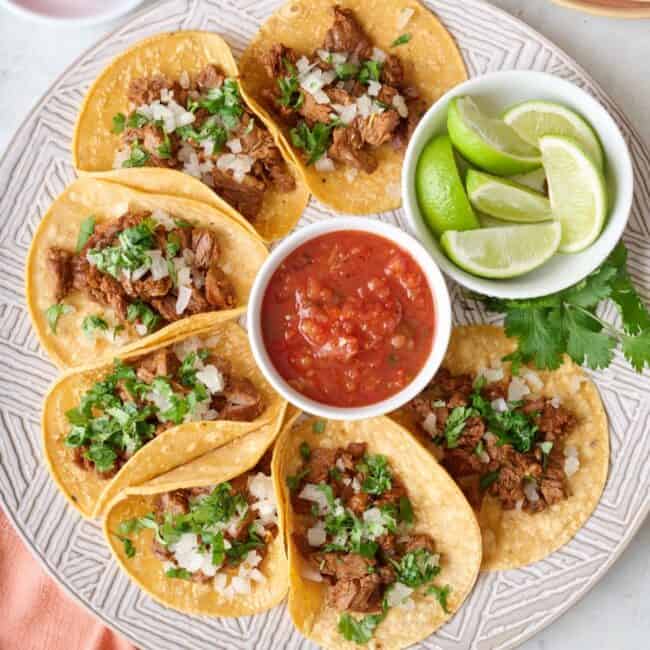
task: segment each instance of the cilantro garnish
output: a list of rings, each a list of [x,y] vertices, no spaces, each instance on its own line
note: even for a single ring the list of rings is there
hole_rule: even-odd
[[[356,77],[359,72],[359,66],[348,62],[348,63],[337,64],[335,67],[335,71],[338,78],[342,80],[348,80]]]
[[[408,524],[412,524],[414,520],[414,515],[412,505],[409,499],[405,496],[401,496],[399,500],[399,520]]]
[[[317,420],[313,422],[312,427],[312,431],[319,434],[324,432],[326,427],[326,421],[324,420]]]
[[[357,77],[360,83],[368,85],[370,81],[379,81],[381,75],[382,65],[379,61],[367,60],[361,64]]]
[[[178,567],[173,567],[165,570],[165,576],[169,578],[189,580],[192,574],[185,569]]]
[[[438,602],[445,613],[450,613],[448,609],[448,597],[452,589],[451,589],[450,585],[445,585],[444,587],[440,587],[433,585],[427,589],[426,594],[435,596]]]
[[[148,117],[141,113],[135,111],[129,115],[126,126],[130,128],[142,128],[151,121]]]
[[[76,252],[79,253],[84,247],[88,241],[90,237],[94,232],[95,224],[95,219],[94,215],[91,215],[81,223],[78,236],[76,248]]]
[[[123,537],[119,537],[120,541],[123,543],[123,547],[127,558],[131,558],[135,556],[136,550],[132,542],[129,538]]]
[[[111,133],[118,135],[122,133],[125,127],[126,123],[126,117],[123,113],[119,112],[113,116],[112,121],[112,126]]]
[[[482,298],[489,310],[505,314],[505,326],[508,336],[518,338],[518,349],[507,358],[518,364],[532,361],[539,369],[557,369],[562,362],[562,355],[566,353],[578,364],[585,364],[594,370],[610,366],[616,347],[620,345],[624,356],[637,372],[642,372],[645,366],[650,367],[650,312],[637,293],[626,268],[627,250],[621,241],[602,266],[579,283],[563,291],[545,297],[527,300],[506,300]],[[608,297],[617,305],[622,321],[622,330],[603,320],[596,313],[598,305]]]
[[[147,328],[147,332],[151,332],[155,330],[160,320],[160,316],[155,312],[146,304],[140,301],[136,301],[129,304],[127,310],[127,320],[132,323],[138,321]]]
[[[416,588],[429,582],[440,573],[440,568],[437,557],[432,554],[428,549],[423,548],[419,548],[404,554],[399,562],[391,561],[400,582],[412,588]]]
[[[150,154],[142,147],[138,141],[136,141],[132,144],[129,158],[128,158],[122,162],[122,167],[125,168],[141,167],[145,165],[150,158]]]
[[[392,488],[392,473],[386,457],[378,454],[376,455],[366,455],[356,467],[357,471],[363,473],[365,477],[361,485],[363,492],[374,495],[380,495]]]
[[[60,317],[73,311],[74,307],[62,303],[58,303],[50,306],[45,312],[47,321],[51,331],[55,335],[57,332],[58,322]]]
[[[164,140],[162,144],[157,147],[157,156],[162,159],[168,159],[172,157],[172,152],[171,141],[168,134],[164,132]]]
[[[83,319],[82,324],[82,330],[87,337],[92,338],[94,334],[95,330],[108,331],[108,324],[105,319],[97,315],[88,315]]]
[[[464,430],[467,420],[471,417],[477,415],[474,409],[462,406],[458,406],[452,410],[445,424],[445,429],[444,433],[446,441],[447,448],[454,448],[458,446],[459,440]]]
[[[483,491],[487,490],[499,477],[500,470],[495,470],[485,474],[485,475],[481,476],[479,483],[479,488]]]
[[[387,611],[382,612],[384,613],[366,615],[359,619],[355,619],[350,613],[345,613],[340,616],[337,628],[339,632],[346,640],[354,642],[360,645],[365,644],[372,638],[375,628],[385,619]]]
[[[300,454],[303,459],[303,460],[307,461],[310,459],[311,455],[311,450],[308,443],[304,441],[299,445],[299,450]]]
[[[412,37],[410,33],[405,33],[396,38],[391,44],[391,47],[395,47],[408,43],[411,39]]]
[[[309,472],[309,468],[305,468],[296,475],[291,475],[286,477],[286,482],[291,492],[295,492],[298,488],[302,480]]]
[[[305,151],[309,156],[307,161],[307,165],[311,165],[321,158],[326,152],[330,144],[332,131],[334,127],[339,125],[338,121],[328,123],[318,122],[310,129],[306,122],[302,121],[295,127],[290,130],[290,136],[292,144],[296,147]]]
[[[300,109],[304,102],[304,96],[300,88],[300,84],[296,75],[292,75],[288,76],[277,78],[277,84],[281,94],[276,100],[279,105],[296,110]]]
[[[205,97],[202,97],[198,102],[199,107],[207,109],[210,114],[218,117],[227,130],[233,130],[239,125],[239,119],[243,113],[238,85],[236,79],[226,79],[222,86],[209,89]]]

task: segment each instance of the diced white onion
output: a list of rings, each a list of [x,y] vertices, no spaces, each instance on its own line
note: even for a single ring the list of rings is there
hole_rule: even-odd
[[[306,484],[298,496],[303,499],[317,503],[321,512],[326,512],[329,508],[326,495],[320,490],[316,484]]]
[[[235,154],[241,153],[242,149],[242,146],[240,138],[233,138],[226,142],[226,145],[231,152]]]
[[[392,99],[392,104],[395,108],[400,116],[400,117],[404,118],[408,118],[409,112],[408,107],[405,100],[403,96],[399,94],[395,94]]]
[[[139,280],[149,271],[150,265],[146,264],[134,270],[131,274],[130,278],[133,282]],[[154,251],[148,251],[149,254]]]
[[[186,90],[190,87],[190,81],[189,74],[184,70],[180,73],[179,78],[179,83],[182,88]]]
[[[478,376],[480,377],[484,377],[488,383],[493,383],[502,380],[504,376],[504,372],[502,368],[487,368],[483,367],[479,369]]]
[[[580,466],[577,449],[574,447],[565,447],[564,454],[565,454],[564,467],[564,471],[567,477],[569,478],[575,474],[579,470]],[[568,453],[570,449],[572,453]]]
[[[172,230],[176,228],[176,225],[171,215],[167,212],[159,208],[155,208],[152,212],[151,217],[156,223],[158,225],[162,225],[167,231]]]
[[[355,476],[352,481],[352,488],[354,493],[359,493],[361,490],[361,485],[358,479]]]
[[[503,398],[497,398],[490,403],[492,407],[496,412],[501,413],[508,411],[508,406],[506,400]]]
[[[386,595],[387,606],[390,608],[400,604],[411,596],[413,589],[400,582],[395,582]]]
[[[544,384],[541,379],[537,373],[531,370],[527,370],[522,373],[522,375],[525,380],[534,391],[540,391],[544,388]]]
[[[320,547],[325,543],[327,534],[326,533],[324,522],[320,520],[311,528],[307,529],[307,540],[310,546],[315,547]]]
[[[252,569],[249,574],[249,578],[253,581],[258,583],[262,583],[266,582],[266,578],[262,572],[257,569]]]
[[[161,251],[157,250],[147,251],[151,261],[151,273],[153,281],[159,280],[169,276],[169,272],[166,258],[164,258]]]
[[[521,511],[523,507],[524,501],[523,499],[520,499],[516,501],[515,506],[515,510],[520,511]]]
[[[189,287],[185,286],[179,286],[178,291],[178,295],[175,307],[175,310],[178,315],[182,314],[186,309],[190,301],[192,295],[192,291]]]
[[[556,409],[560,407],[561,405],[561,398],[557,396],[554,396],[550,401],[551,405]]]
[[[379,93],[381,89],[382,85],[381,83],[373,80],[370,80],[368,84],[368,88],[367,92],[369,96],[376,97]]]
[[[488,443],[492,443],[496,441],[497,438],[495,434],[489,431],[487,431],[483,436],[483,440],[484,440]]]
[[[207,364],[203,369],[199,370],[196,374],[197,379],[203,383],[208,389],[211,394],[215,394],[223,392],[225,385],[225,380],[223,375],[217,367],[211,364]]]
[[[356,102],[359,114],[363,117],[368,117],[371,113],[372,105],[372,101],[370,97],[366,94],[359,96]]]
[[[332,159],[326,156],[322,156],[314,165],[315,169],[320,172],[331,172],[335,170],[335,165]]]
[[[536,503],[539,499],[539,495],[537,490],[536,481],[532,480],[525,480],[523,490],[525,495],[527,499],[530,503]]]
[[[478,456],[481,462],[485,464],[488,464],[491,460],[489,455],[484,449]]]
[[[315,65],[310,63],[306,56],[302,56],[296,63],[296,68],[299,74],[305,74],[311,70]]]
[[[231,580],[231,585],[236,593],[243,594],[251,594],[251,588],[250,581],[242,578],[238,576],[233,576]]]
[[[148,330],[147,326],[141,323],[136,323],[135,325],[135,329],[139,336],[146,336],[148,332]]]
[[[348,57],[346,53],[342,52],[335,52],[331,54],[332,63],[336,65],[342,64],[346,62]]]
[[[397,23],[397,29],[402,30],[407,24],[415,12],[415,9],[408,7],[410,8],[405,8],[401,10],[398,16]]]
[[[335,465],[338,470],[342,472],[345,472],[345,465],[342,458],[338,458],[336,461]]]
[[[513,377],[509,385],[508,390],[508,401],[518,401],[522,399],[526,395],[530,394],[530,390],[527,384],[519,377]]]
[[[237,182],[242,182],[246,174],[250,172],[254,163],[254,159],[250,156],[243,154],[234,154],[222,154],[217,160],[217,168],[223,171],[233,171],[233,176]]]
[[[437,416],[433,413],[429,413],[424,420],[422,424],[422,428],[429,434],[432,436],[436,435],[437,431]]]
[[[385,52],[377,47],[373,47],[371,58],[372,60],[377,62],[382,63],[386,60],[387,56]]]
[[[170,102],[173,98],[173,90],[171,90],[167,88],[162,88],[160,92],[160,96],[161,102],[166,103]]]

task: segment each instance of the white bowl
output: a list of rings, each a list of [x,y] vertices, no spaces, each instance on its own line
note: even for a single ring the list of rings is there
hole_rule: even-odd
[[[78,27],[89,26],[117,19],[140,5],[145,0],[112,0],[108,3],[104,0],[75,0],[71,2],[67,0],[0,0],[0,7],[5,7],[16,14],[21,16],[30,18],[40,22]]]
[[[620,239],[628,220],[633,200],[633,170],[629,150],[616,123],[603,107],[590,95],[573,84],[550,74],[528,71],[502,71],[475,78],[455,87],[434,104],[423,117],[412,137],[406,153],[402,176],[403,205],[411,230],[424,244],[445,274],[472,291],[494,297],[519,299],[536,297],[560,291],[582,280],[605,260]],[[593,127],[599,136],[605,152],[606,164],[605,172],[610,198],[610,209],[608,219],[600,236],[590,247],[577,254],[557,254],[547,263],[526,275],[506,280],[485,279],[467,273],[454,264],[445,254],[423,218],[417,202],[414,179],[418,159],[424,147],[432,137],[447,132],[446,126],[448,106],[452,98],[460,95],[472,95],[489,114],[498,115],[509,106],[527,100],[545,100],[557,102],[580,113]]]
[[[324,418],[338,420],[358,420],[386,414],[402,406],[424,389],[433,377],[441,364],[447,349],[451,328],[451,305],[445,281],[437,266],[425,248],[405,232],[391,225],[372,219],[349,217],[319,222],[297,230],[274,249],[256,276],[249,300],[247,316],[247,327],[254,358],[266,378],[277,392],[292,404],[304,411]],[[276,270],[291,252],[308,241],[327,233],[352,230],[366,231],[390,240],[409,253],[419,265],[427,278],[433,297],[435,319],[433,343],[430,355],[420,372],[408,386],[395,395],[383,401],[364,407],[341,408],[326,405],[308,398],[291,387],[277,371],[268,354],[263,340],[261,322],[261,307],[268,284]]]

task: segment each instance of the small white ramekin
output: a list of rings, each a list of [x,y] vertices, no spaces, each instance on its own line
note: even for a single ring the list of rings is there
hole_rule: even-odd
[[[402,191],[403,205],[411,230],[425,246],[446,275],[471,291],[499,298],[523,299],[537,297],[557,292],[579,282],[603,263],[619,241],[628,221],[633,201],[634,178],[630,152],[621,131],[613,118],[594,97],[572,83],[553,75],[534,71],[517,70],[495,72],[471,79],[453,88],[436,102],[422,118],[409,143],[402,171]],[[501,280],[481,278],[464,271],[448,258],[420,212],[415,191],[415,173],[421,152],[432,137],[447,132],[446,123],[449,103],[454,96],[471,95],[492,115],[498,115],[509,106],[528,100],[544,100],[559,103],[581,114],[591,125],[599,136],[606,157],[605,174],[609,192],[610,204],[609,215],[602,232],[596,241],[582,252],[573,254],[557,254],[538,269],[519,277]]]
[[[443,277],[437,265],[423,246],[408,234],[394,226],[373,219],[350,217],[319,222],[297,230],[274,249],[258,273],[249,298],[247,321],[249,339],[256,362],[273,388],[289,402],[301,410],[324,418],[336,420],[359,420],[386,414],[402,406],[424,389],[441,365],[448,346],[451,328],[451,308],[449,294]],[[342,408],[319,403],[298,392],[278,373],[267,352],[262,335],[261,316],[262,302],[269,282],[280,264],[298,247],[310,240],[334,231],[365,231],[386,238],[410,254],[419,265],[428,281],[432,293],[434,305],[434,335],[431,353],[420,372],[407,387],[393,396],[378,403],[362,407]]]

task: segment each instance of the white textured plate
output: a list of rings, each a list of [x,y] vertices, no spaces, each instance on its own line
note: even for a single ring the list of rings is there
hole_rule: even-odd
[[[25,306],[23,279],[25,257],[36,225],[53,198],[74,178],[69,149],[76,112],[87,87],[107,62],[133,42],[153,33],[181,29],[203,29],[221,32],[239,55],[262,21],[280,4],[278,0],[170,0],[145,11],[85,54],[57,81],[19,129],[0,164],[0,382],[0,501],[28,545],[58,582],[100,618],[142,648],[164,650],[307,648],[311,646],[294,630],[283,606],[257,617],[221,620],[186,616],[158,606],[129,582],[111,559],[97,524],[82,521],[66,504],[43,467],[40,445],[40,407],[46,388],[57,373],[39,348]],[[609,370],[595,375],[611,420],[612,463],[608,484],[598,509],[576,538],[559,552],[526,569],[481,576],[473,594],[452,621],[422,645],[427,648],[497,649],[513,647],[537,632],[576,602],[606,571],[634,535],[648,511],[650,435],[650,375],[636,376],[618,356]],[[650,298],[650,225],[642,216],[650,214],[650,155],[619,109],[583,70],[556,47],[522,23],[480,0],[433,0],[428,2],[457,38],[471,75],[511,68],[544,70],[569,79],[597,97],[620,124],[634,156],[637,190],[633,212],[625,237],[630,253],[630,269],[646,300]],[[469,323],[492,320],[475,305],[465,301],[457,286],[450,286],[456,322]],[[300,224],[331,217],[329,210],[312,202]],[[401,210],[381,215],[382,220],[405,227]],[[614,318],[614,309],[606,308],[605,317]]]

